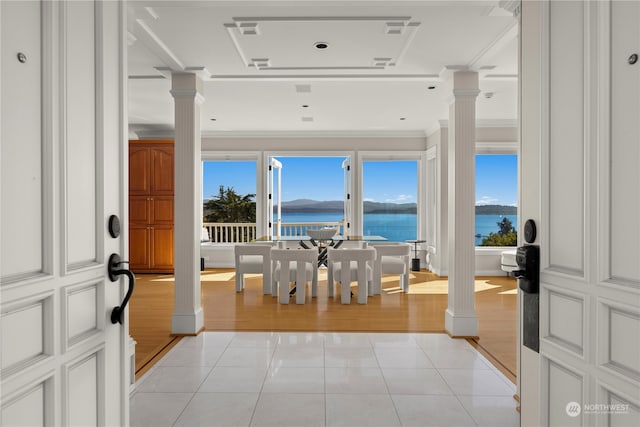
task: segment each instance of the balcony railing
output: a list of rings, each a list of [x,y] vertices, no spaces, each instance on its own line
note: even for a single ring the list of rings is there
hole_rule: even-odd
[[[208,239],[211,243],[239,243],[250,242],[260,236],[256,236],[256,223],[203,223],[203,227],[207,229]],[[343,234],[343,222],[298,222],[296,223],[281,223],[281,236],[304,236],[309,229],[319,229],[327,227],[339,229],[337,234]],[[203,240],[207,240],[207,236],[203,236]]]

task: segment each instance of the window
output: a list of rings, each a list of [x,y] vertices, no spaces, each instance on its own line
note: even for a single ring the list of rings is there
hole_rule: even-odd
[[[476,154],[476,197],[475,220],[475,246],[517,246],[517,226],[518,222],[517,209],[517,166],[517,154]]]
[[[417,212],[418,200],[418,160],[377,160],[375,161],[366,161],[362,162],[363,190],[363,235],[376,235],[384,237],[390,241],[402,241],[416,239],[418,235],[418,216]]]
[[[202,214],[204,227],[202,239],[214,242],[240,242],[249,241],[256,237],[256,161],[203,161],[202,180]],[[204,229],[208,231],[204,235]]]

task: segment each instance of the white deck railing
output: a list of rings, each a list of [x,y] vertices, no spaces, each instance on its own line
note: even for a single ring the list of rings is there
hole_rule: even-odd
[[[203,223],[203,227],[207,229],[209,240],[212,243],[242,243],[254,240],[261,236],[256,236],[256,223]],[[343,222],[298,222],[296,223],[281,223],[281,236],[304,236],[307,229],[319,229],[329,227],[338,229],[338,234],[343,234]]]

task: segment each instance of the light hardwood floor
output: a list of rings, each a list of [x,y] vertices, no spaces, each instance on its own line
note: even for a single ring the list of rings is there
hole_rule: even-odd
[[[367,305],[359,305],[354,298],[349,306],[340,304],[340,292],[332,300],[327,296],[326,272],[320,272],[318,297],[312,299],[308,288],[306,304],[302,305],[291,304],[281,305],[270,295],[262,295],[261,275],[247,275],[245,291],[235,293],[235,269],[208,269],[201,273],[202,300],[206,330],[253,331],[349,331],[372,332],[444,332],[444,312],[447,306],[447,280],[426,271],[411,273],[409,294],[401,293],[397,276],[383,277],[383,295],[369,297]],[[476,277],[476,307],[479,319],[479,337],[471,342],[514,382],[516,371],[516,281],[510,277]],[[177,340],[170,333],[174,293],[173,275],[137,274],[137,287],[130,305],[130,333],[136,341],[136,371],[139,375],[149,368],[157,354],[169,349]]]

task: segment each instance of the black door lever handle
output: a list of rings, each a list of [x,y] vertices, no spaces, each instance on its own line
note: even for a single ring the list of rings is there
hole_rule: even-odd
[[[129,262],[127,261],[122,261],[119,255],[114,253],[110,257],[108,263],[108,274],[111,281],[114,282],[118,280],[118,276],[125,275],[129,278],[129,286],[125,297],[120,306],[114,307],[111,313],[111,320],[112,324],[118,323],[123,324],[124,318],[124,311],[129,300],[132,295],[135,285],[135,277],[131,271],[127,269],[119,268],[119,266]]]

